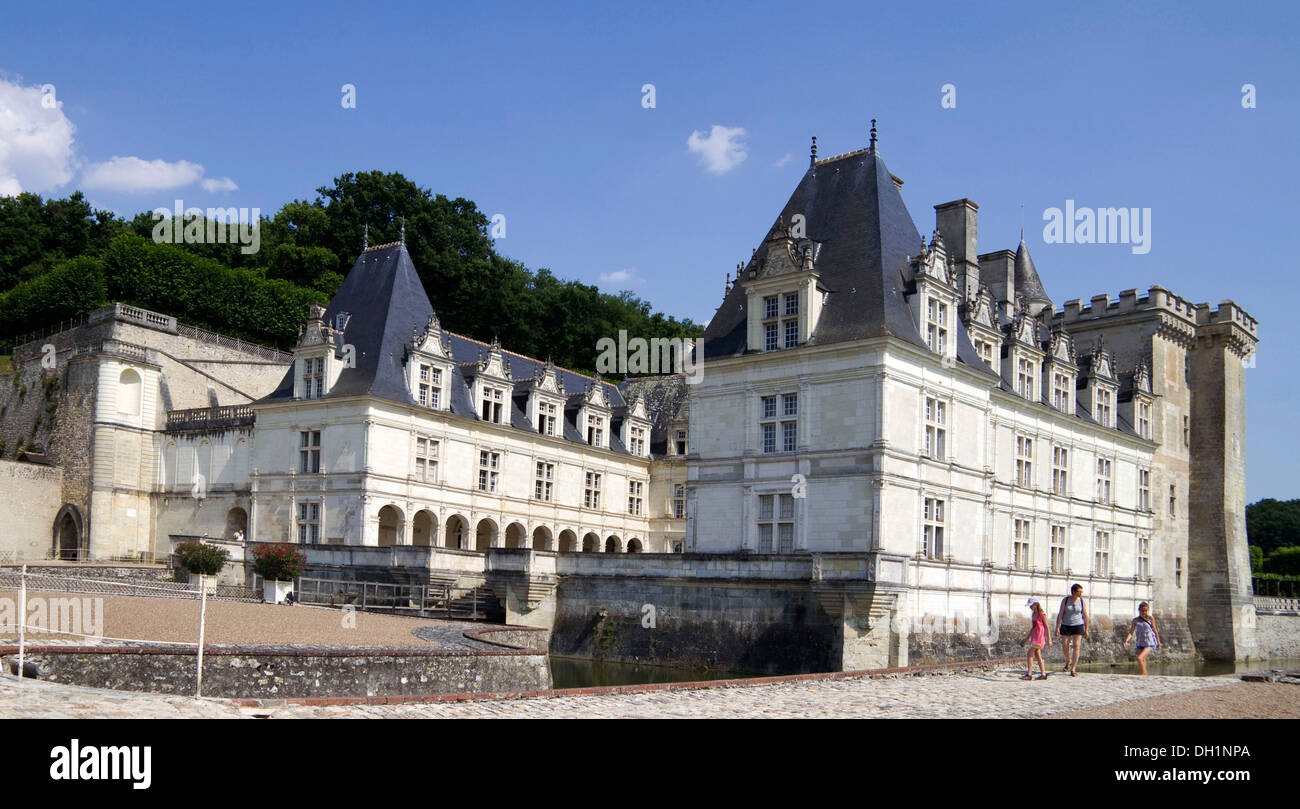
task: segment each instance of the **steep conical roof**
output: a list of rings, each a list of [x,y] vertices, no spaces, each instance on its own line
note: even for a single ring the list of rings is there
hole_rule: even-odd
[[[807,238],[817,245],[815,266],[820,286],[829,293],[809,345],[888,335],[925,345],[905,296],[909,258],[921,250],[923,241],[900,195],[901,182],[890,173],[876,148],[868,148],[816,162],[806,173],[781,212],[781,221],[789,223],[802,214]],[[705,358],[739,355],[746,350],[745,284],[751,272],[763,267],[775,242],[764,239],[704,332]],[[962,362],[982,368],[962,325],[958,322],[958,357]]]
[[[1015,291],[1017,295],[1022,297],[1028,302],[1051,303],[1046,293],[1031,256],[1026,243],[1022,235],[1014,260],[1014,269]]]

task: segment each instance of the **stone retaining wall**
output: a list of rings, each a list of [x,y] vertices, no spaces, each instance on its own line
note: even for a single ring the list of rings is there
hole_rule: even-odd
[[[57,576],[73,578],[84,578],[133,581],[170,581],[174,573],[163,565],[45,564],[27,564],[27,573],[45,576]],[[6,564],[0,567],[7,570],[17,571],[21,569],[21,565]]]
[[[1282,613],[1258,613],[1257,618],[1257,633],[1261,657],[1270,658],[1300,658],[1300,613]]]
[[[551,685],[546,656],[542,650],[509,648],[479,651],[404,649],[328,649],[267,646],[263,647],[212,647],[204,651],[203,695],[228,698],[351,697],[401,696],[546,690]],[[103,648],[92,646],[66,647],[28,647],[25,659],[40,670],[40,678],[59,683],[133,691],[188,695],[195,694],[196,651],[193,647],[173,646]],[[8,668],[16,664],[17,647],[0,647]]]

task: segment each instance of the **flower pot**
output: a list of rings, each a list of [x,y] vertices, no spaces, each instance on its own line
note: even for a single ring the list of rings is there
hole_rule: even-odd
[[[263,585],[263,598],[265,602],[272,603],[283,603],[286,597],[293,589],[293,580],[264,580]]]
[[[206,589],[208,595],[210,596],[215,594],[218,582],[218,575],[201,576],[197,573],[189,572],[189,586],[195,590]]]

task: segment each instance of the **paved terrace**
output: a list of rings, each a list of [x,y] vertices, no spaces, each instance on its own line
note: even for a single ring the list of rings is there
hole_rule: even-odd
[[[863,676],[779,681],[760,685],[681,689],[642,686],[620,689],[587,689],[560,696],[517,699],[478,699],[473,701],[386,703],[379,699],[340,705],[273,703],[136,694],[31,681],[20,683],[11,676],[0,676],[0,717],[117,718],[207,717],[338,718],[1027,718],[1060,715],[1085,709],[1135,716],[1173,716],[1170,705],[1197,699],[1194,716],[1300,716],[1295,685],[1242,683],[1234,677],[1137,676],[1081,673],[1077,678],[1053,675],[1046,681],[1019,681],[1021,670],[1004,667],[986,673],[872,678]],[[1162,701],[1157,707],[1144,712],[1141,705]]]

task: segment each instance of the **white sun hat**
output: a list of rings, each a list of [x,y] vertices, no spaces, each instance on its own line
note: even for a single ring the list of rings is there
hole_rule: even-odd
[[[1025,607],[1033,606],[1035,604],[1040,603],[1039,599],[1035,597],[1030,597],[1027,601]]]

